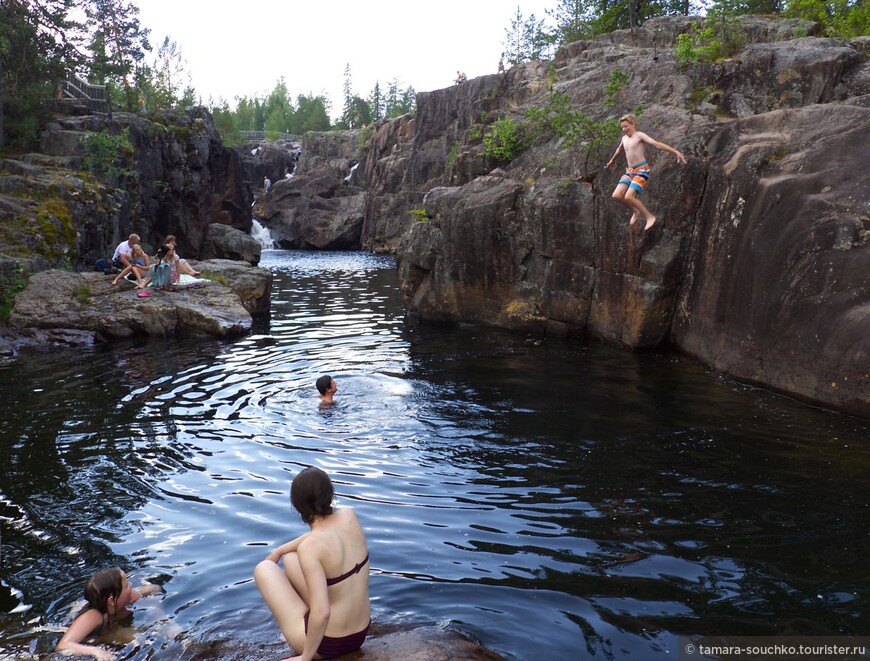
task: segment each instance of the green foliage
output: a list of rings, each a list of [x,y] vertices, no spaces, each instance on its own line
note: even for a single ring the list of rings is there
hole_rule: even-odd
[[[229,281],[227,277],[220,273],[204,272],[200,277],[224,286],[229,286]]]
[[[359,152],[363,152],[365,149],[368,142],[374,133],[374,128],[371,124],[361,130],[358,143],[357,148]]]
[[[428,222],[432,219],[430,217],[424,209],[413,209],[409,211],[412,217],[412,221],[417,222]]]
[[[628,83],[630,76],[628,73],[620,69],[616,68],[611,73],[609,81],[605,87],[605,97],[604,106],[608,108],[614,107],[623,90]]]
[[[690,33],[683,33],[678,36],[676,51],[676,55],[682,64],[693,64],[699,62],[712,62],[729,57],[739,52],[743,46],[744,36],[735,16],[712,10],[702,29],[693,27]]]
[[[55,97],[58,83],[64,79],[67,68],[75,66],[82,61],[74,40],[65,38],[64,32],[76,26],[65,18],[67,1],[63,0],[43,0],[39,12],[30,3],[2,0],[0,4],[0,112],[0,145],[9,144],[19,147],[31,148],[36,142],[39,129],[50,116],[51,105],[45,102]]]
[[[76,287],[74,291],[74,295],[79,302],[83,303],[87,301],[93,294],[92,290],[90,286],[86,284],[83,284]]]
[[[451,148],[447,156],[446,163],[446,169],[449,171],[452,167],[461,149],[461,145],[460,141],[456,141]]]
[[[786,5],[785,16],[793,18],[799,18],[818,22],[823,33],[829,36],[847,38],[870,35],[870,6],[865,2],[850,0],[835,0],[831,1],[815,0],[790,0]]]
[[[510,116],[506,116],[493,123],[483,136],[484,147],[486,155],[498,162],[510,163],[526,146],[526,140],[523,126],[518,123]]]
[[[692,64],[702,61],[713,61],[714,53],[718,50],[711,45],[714,40],[712,28],[709,25],[701,29],[697,29],[693,27],[691,33],[683,33],[678,36],[677,45],[675,53],[681,64]]]
[[[229,146],[237,146],[244,142],[238,126],[238,120],[235,114],[230,111],[225,106],[212,109],[213,124],[220,135],[224,145]]]
[[[100,83],[109,85],[120,94],[120,105],[129,112],[137,111],[141,105],[141,91],[134,81],[134,73],[145,57],[145,52],[152,50],[148,39],[150,30],[141,26],[138,16],[139,8],[131,2],[125,3],[118,0],[89,0],[81,3],[89,25],[87,46],[90,52],[89,65],[91,77]]]
[[[505,29],[506,37],[502,44],[504,48],[503,57],[512,65],[548,58],[552,47],[552,39],[545,29],[543,20],[536,20],[535,15],[531,14],[528,18],[524,18],[519,6],[517,6],[516,12],[511,21],[510,27]]]
[[[710,60],[715,61],[729,57],[742,50],[744,42],[744,36],[737,17],[743,7],[742,0],[714,0],[712,7],[708,11],[705,28],[712,30],[712,37],[704,40],[703,45],[710,49],[707,56]]]
[[[136,109],[140,111],[176,108],[184,108],[195,103],[195,94],[187,63],[178,44],[167,36],[155,54],[153,60],[136,69],[136,82],[140,91]]]
[[[13,306],[15,298],[26,286],[27,282],[20,267],[17,267],[14,272],[10,273],[0,272],[0,322],[7,323]]]
[[[547,102],[542,108],[533,108],[527,111],[527,116],[531,121],[534,133],[537,139],[542,140],[557,137],[561,139],[563,148],[570,148],[577,144],[581,146],[586,172],[590,170],[590,163],[602,160],[605,152],[619,139],[620,127],[617,119],[599,121],[576,109],[567,94],[552,87]],[[622,76],[617,76],[617,81],[622,80]]]
[[[136,172],[124,166],[135,151],[129,140],[129,130],[126,128],[118,134],[113,135],[106,132],[89,133],[84,136],[81,141],[84,153],[83,160],[84,166],[95,176],[114,181],[126,177],[134,177]]]
[[[481,139],[482,133],[481,125],[475,124],[469,129],[468,136],[468,141],[475,142]]]

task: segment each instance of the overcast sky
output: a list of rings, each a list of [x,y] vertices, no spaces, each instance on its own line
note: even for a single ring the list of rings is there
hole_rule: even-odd
[[[155,50],[167,35],[177,43],[188,66],[196,92],[204,103],[224,98],[235,108],[235,96],[266,96],[283,76],[293,100],[300,94],[329,95],[333,119],[342,113],[345,65],[350,64],[353,93],[367,99],[377,80],[383,90],[390,81],[398,77],[401,90],[411,86],[419,92],[451,86],[459,69],[470,78],[496,72],[506,33],[519,5],[524,18],[548,19],[545,10],[555,8],[557,0],[439,0],[429,3],[389,0],[377,0],[367,3],[348,0],[297,0],[218,3],[199,0],[138,0],[141,25],[151,30],[151,43]]]

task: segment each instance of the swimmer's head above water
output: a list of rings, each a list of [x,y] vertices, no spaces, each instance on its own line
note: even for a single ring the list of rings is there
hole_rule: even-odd
[[[333,403],[333,396],[337,390],[337,385],[335,380],[329,375],[321,375],[316,382],[316,386],[320,394],[321,402],[329,404]]]

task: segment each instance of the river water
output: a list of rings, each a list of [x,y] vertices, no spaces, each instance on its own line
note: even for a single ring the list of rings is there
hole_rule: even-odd
[[[210,340],[147,341],[29,357],[1,370],[0,493],[0,658],[50,652],[77,605],[84,580],[97,569],[114,564],[164,585],[165,594],[136,603],[134,641],[116,651],[125,659],[278,658],[286,649],[251,579],[251,570],[271,547],[306,530],[288,504],[289,481],[305,465],[319,465],[334,478],[340,504],[353,505],[368,535],[374,625],[427,624],[458,630],[511,659],[572,658],[674,658],[682,635],[858,635],[870,632],[870,510],[870,423],[820,410],[715,376],[691,360],[674,355],[631,352],[578,340],[544,339],[472,327],[446,328],[406,323],[392,259],[359,253],[266,252],[261,265],[275,272],[271,324],[232,344]],[[337,406],[320,410],[313,381],[327,371],[338,381]]]

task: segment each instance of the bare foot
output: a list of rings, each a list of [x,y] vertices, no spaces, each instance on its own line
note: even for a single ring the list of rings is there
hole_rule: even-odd
[[[638,212],[634,212],[630,218],[630,225],[634,225],[636,222],[638,218]]]
[[[645,225],[644,230],[645,231],[649,230],[655,223],[657,219],[655,216],[650,216],[647,220]]]
[[[111,284],[114,286],[118,284],[118,280],[113,280]]]

